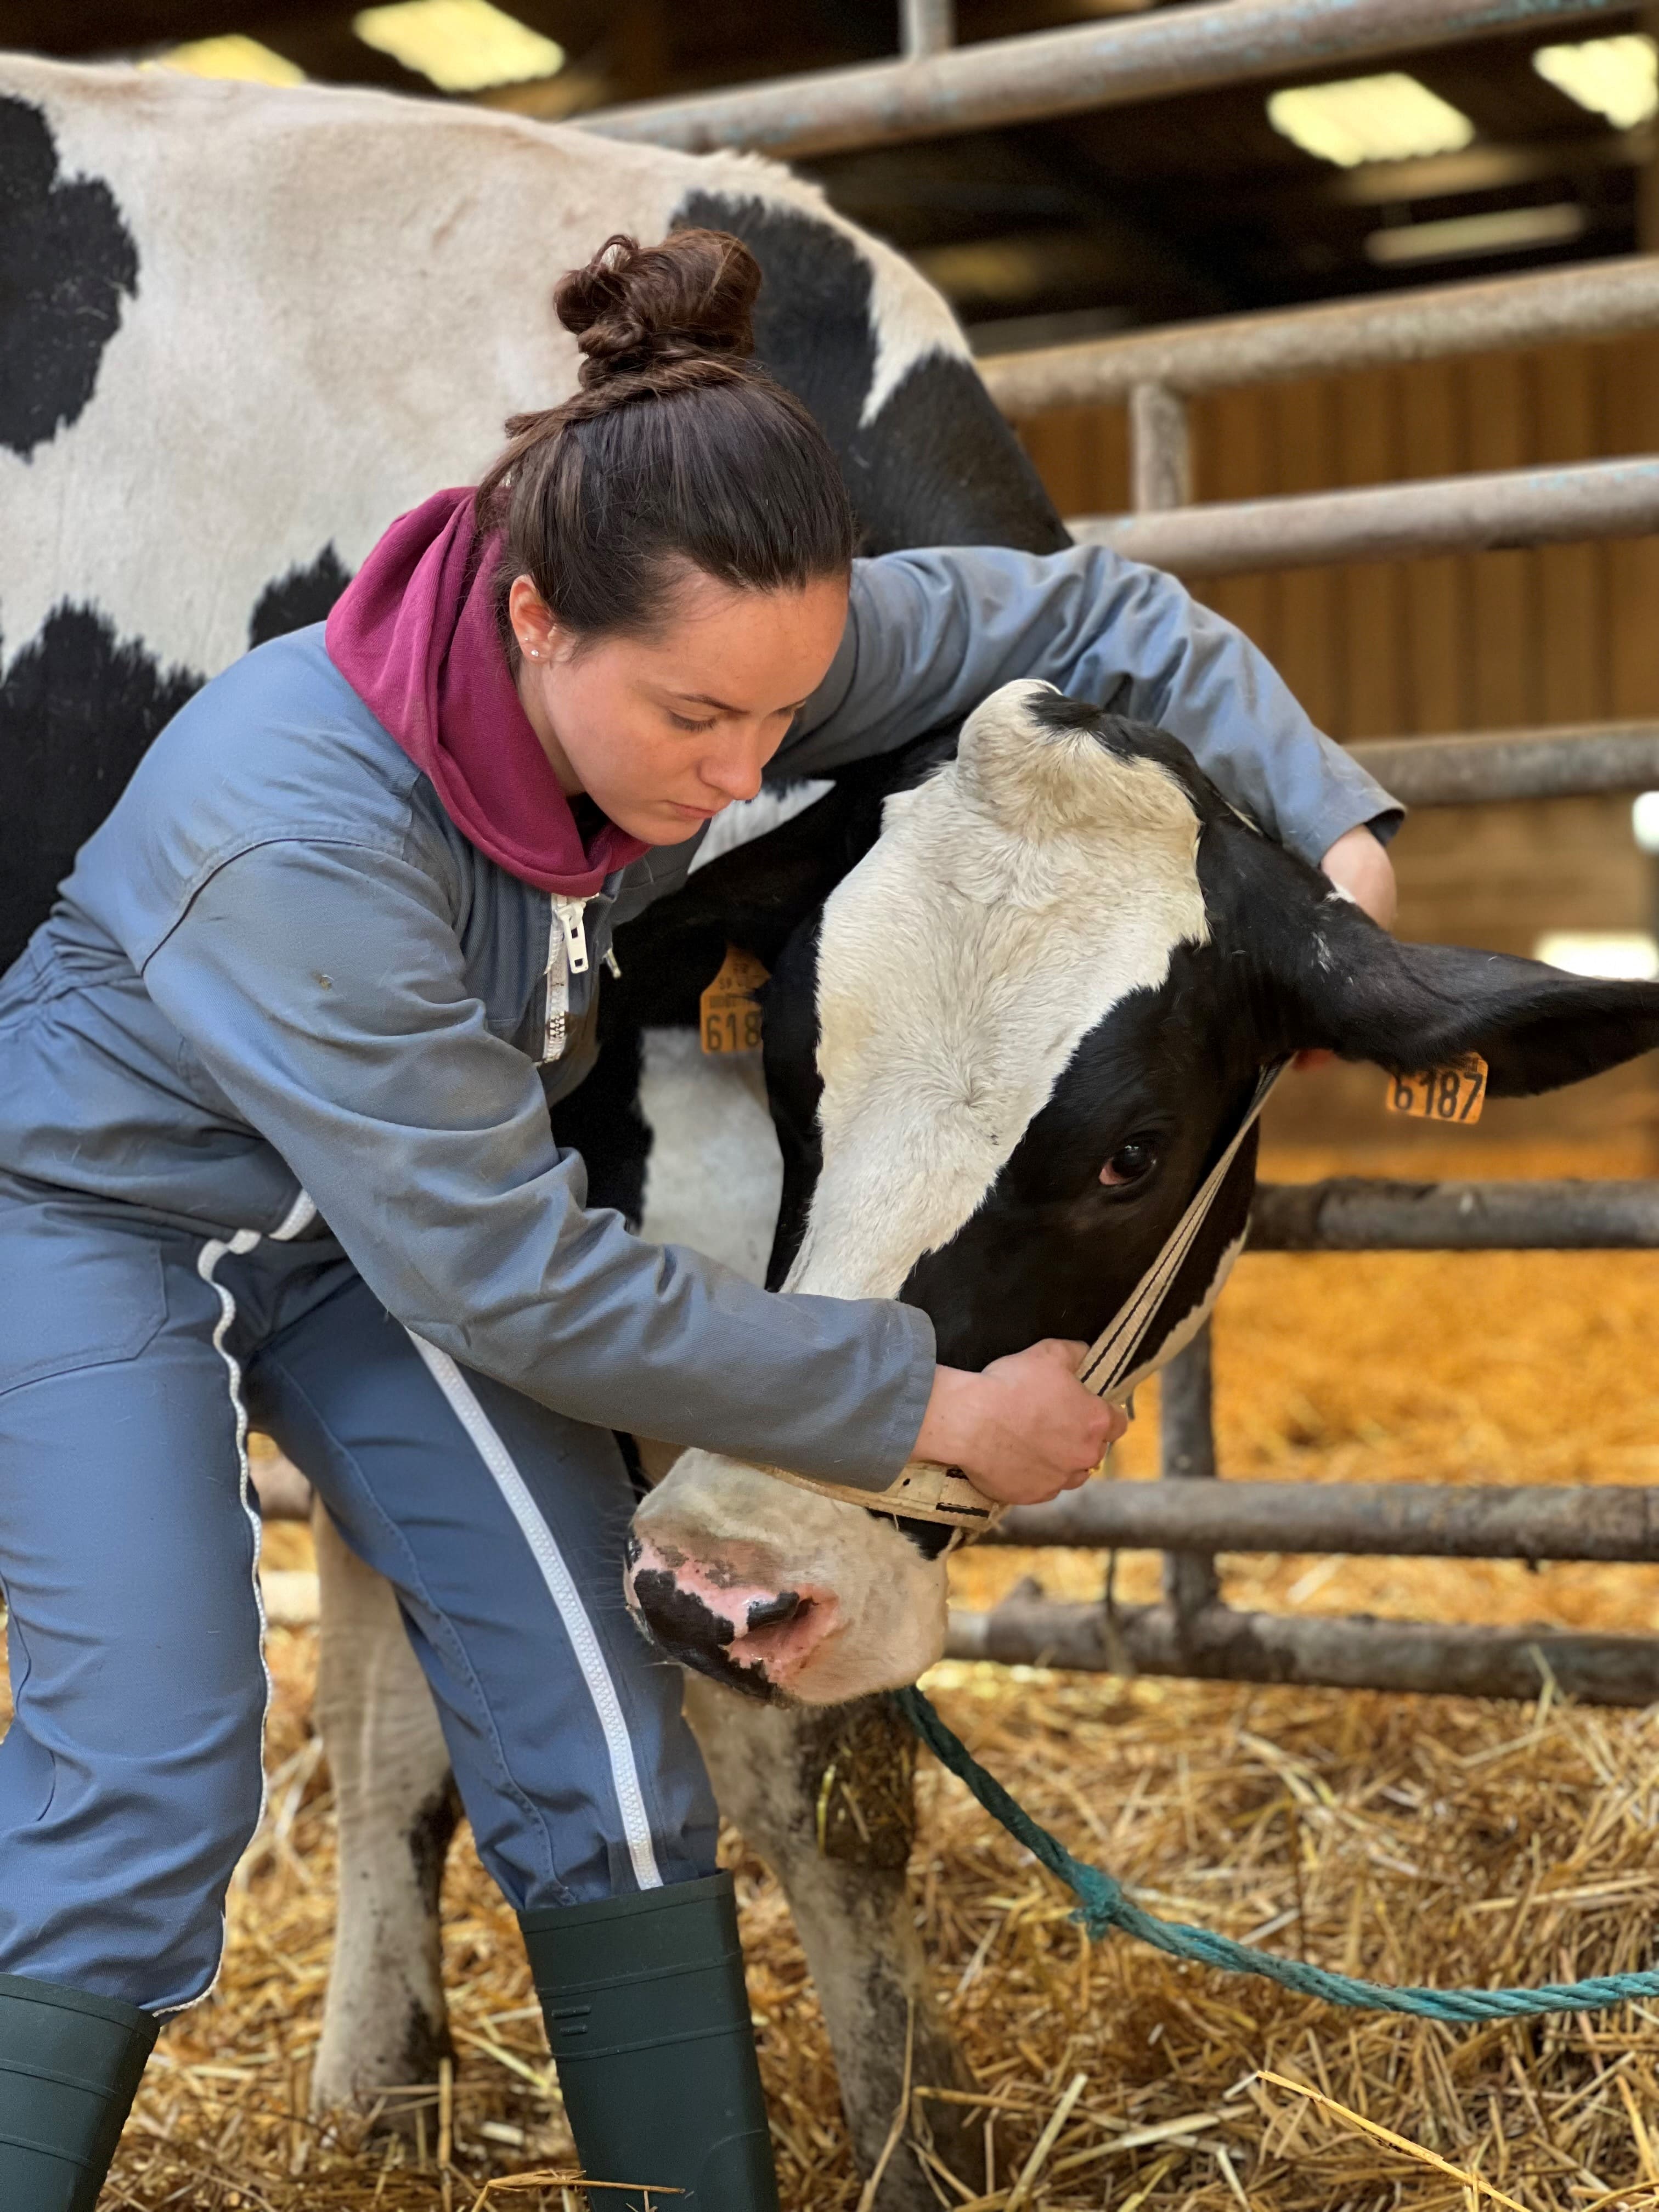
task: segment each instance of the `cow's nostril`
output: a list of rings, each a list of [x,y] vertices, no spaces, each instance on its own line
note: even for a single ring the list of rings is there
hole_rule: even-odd
[[[746,1632],[751,1633],[758,1629],[785,1624],[793,1620],[804,1610],[807,1602],[795,1591],[784,1591],[770,1600],[755,1601],[750,1606],[746,1620]]]

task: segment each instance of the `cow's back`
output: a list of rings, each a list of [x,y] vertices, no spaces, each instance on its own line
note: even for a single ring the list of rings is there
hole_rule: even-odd
[[[81,69],[6,56],[0,71],[0,815],[10,834],[0,892],[0,968],[41,916],[76,847],[106,811],[143,749],[191,690],[252,644],[323,615],[388,521],[441,484],[472,481],[495,453],[507,414],[552,403],[574,388],[576,349],[551,312],[553,282],[617,229],[654,238],[687,220],[724,223],[753,236],[768,271],[763,343],[827,423],[858,489],[886,484],[875,447],[919,369],[951,378],[959,433],[987,441],[974,536],[1042,533],[1046,502],[990,409],[943,301],[900,258],[831,215],[814,189],[746,156],[695,158],[494,112],[350,91],[213,83],[162,70]],[[960,470],[917,470],[908,512],[881,514],[878,543],[962,533],[938,498],[939,529],[927,529],[927,476]]]

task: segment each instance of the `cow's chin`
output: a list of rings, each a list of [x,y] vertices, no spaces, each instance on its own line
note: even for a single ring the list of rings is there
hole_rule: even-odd
[[[927,1559],[893,1522],[712,1453],[685,1452],[635,1514],[624,1584],[629,1610],[646,1633],[678,1662],[750,1696],[825,1706],[910,1682],[942,1655],[945,1636],[946,1579],[943,1561]]]

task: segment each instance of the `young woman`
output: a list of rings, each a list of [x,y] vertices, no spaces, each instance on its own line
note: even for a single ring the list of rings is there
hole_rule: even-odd
[[[853,559],[853,520],[832,455],[801,406],[746,362],[758,270],[736,240],[690,232],[647,252],[619,239],[559,288],[558,310],[586,356],[575,398],[508,426],[513,441],[477,492],[441,492],[390,529],[326,623],[261,647],[205,687],[161,735],[0,993],[0,1554],[16,1712],[0,1750],[0,2203],[10,2212],[89,2212],[161,2017],[201,1997],[218,1971],[227,1882],[259,1815],[264,1679],[243,1441],[250,1416],[307,1473],[352,1547],[392,1581],[436,1698],[478,1851],[523,1920],[549,2010],[588,2006],[605,2068],[566,2067],[568,2107],[588,2172],[682,2189],[688,2212],[749,2212],[776,2203],[714,1803],[679,1710],[679,1682],[628,1624],[618,1594],[630,1493],[612,1431],[624,1429],[882,1489],[913,1456],[957,1462],[995,1498],[1037,1501],[1083,1478],[1121,1423],[1072,1378],[1078,1347],[1041,1344],[978,1375],[937,1367],[927,1318],[899,1304],[771,1296],[688,1250],[651,1248],[586,1204],[582,1162],[555,1145],[547,1106],[586,1072],[603,957],[617,925],[682,882],[701,827],[781,760],[803,774],[904,743],[1020,674],[1100,698],[1127,676],[1133,711],[1171,728],[1255,817],[1388,918],[1387,795],[1312,729],[1261,658],[1167,579],[1091,549],[1042,558],[985,550]]]

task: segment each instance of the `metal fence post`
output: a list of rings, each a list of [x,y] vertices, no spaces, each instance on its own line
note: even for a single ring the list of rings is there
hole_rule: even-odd
[[[1158,381],[1136,384],[1130,392],[1129,404],[1131,498],[1137,512],[1156,511],[1188,506],[1193,496],[1189,430],[1186,401],[1179,393]]]
[[[949,51],[955,43],[955,0],[900,0],[901,50],[904,59],[920,59]]]
[[[1212,1421],[1212,1338],[1207,1321],[1188,1346],[1161,1372],[1161,1478],[1164,1480],[1215,1479],[1217,1472]],[[1164,1577],[1165,1594],[1180,1630],[1194,1615],[1218,1602],[1219,1583],[1212,1555],[1181,1551],[1164,1554]]]

